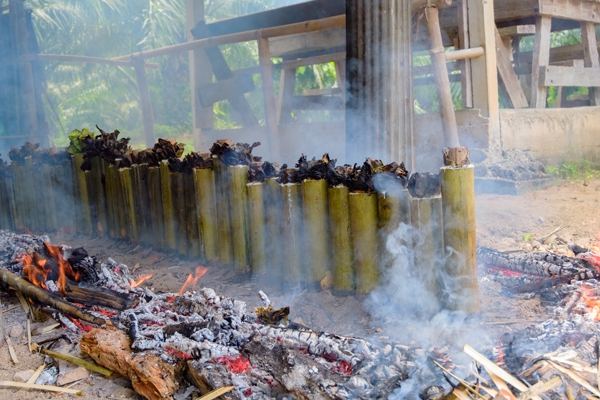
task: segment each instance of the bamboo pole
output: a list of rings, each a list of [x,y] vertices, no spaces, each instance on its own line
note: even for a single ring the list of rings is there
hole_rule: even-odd
[[[264,193],[265,185],[261,182],[253,182],[247,184],[248,208],[249,220],[250,254],[250,263],[253,274],[263,274],[266,270],[266,261],[265,210]]]
[[[281,184],[282,200],[283,236],[282,251],[285,256],[285,262],[283,262],[283,278],[284,286],[296,286],[304,284],[305,278],[303,268],[303,262],[304,254],[302,240],[302,233],[303,229],[302,222],[302,206],[301,185],[298,183],[289,183],[287,184]]]
[[[283,277],[283,234],[282,225],[283,217],[282,190],[276,178],[270,178],[265,181],[265,228],[266,242],[267,274],[272,277],[275,281],[280,282]]]
[[[446,52],[444,54],[446,61],[462,60],[466,59],[475,58],[483,55],[485,50],[481,47],[474,47],[476,48],[471,48],[452,51]]]
[[[464,167],[442,167],[440,171],[442,186],[443,222],[445,247],[451,250],[446,259],[445,272],[453,290],[445,306],[452,310],[460,310],[470,313],[478,312],[480,308],[478,282],[477,276],[476,243],[475,203],[474,188],[474,168],[472,164]]]
[[[7,190],[5,182],[5,178],[0,181],[0,229],[10,229],[9,224],[9,220],[10,212],[8,198]]]
[[[15,228],[19,231],[23,230],[24,226],[24,215],[25,211],[24,196],[22,188],[24,181],[22,176],[21,167],[16,162],[12,161],[10,166],[12,170],[13,174],[13,189],[14,193],[13,198],[15,201],[15,207],[14,222]]]
[[[184,185],[185,207],[184,220],[185,218],[187,233],[187,237],[189,242],[188,249],[188,256],[191,258],[196,258],[202,256],[202,241],[201,230],[198,225],[200,220],[197,209],[195,193],[195,181],[193,173],[183,173]]]
[[[187,255],[188,249],[187,224],[186,223],[184,190],[183,173],[179,172],[171,172],[169,175],[171,182],[172,203],[174,219],[176,247],[178,254],[183,255]]]
[[[15,229],[16,204],[14,194],[13,179],[7,177],[3,180],[6,188],[7,200],[7,208],[9,213],[8,217],[9,227],[6,229],[11,229],[11,230]]]
[[[320,281],[324,278],[327,272],[331,270],[329,248],[329,223],[327,193],[327,182],[325,179],[315,180],[307,179],[302,182],[302,200],[304,231],[305,253],[306,262],[309,269],[308,272],[307,282],[318,286]]]
[[[165,247],[165,240],[164,219],[162,201],[162,190],[160,168],[158,167],[148,167],[148,174],[149,197],[150,211],[150,218],[152,229],[152,242],[155,247],[160,249]]]
[[[121,182],[121,191],[124,202],[124,214],[125,218],[124,223],[128,238],[134,243],[138,241],[138,233],[136,216],[135,211],[135,197],[133,189],[132,176],[131,168],[120,168],[118,172]]]
[[[344,186],[338,186],[328,189],[331,241],[332,264],[334,281],[333,286],[333,293],[340,295],[345,295],[350,294],[354,291],[355,287],[354,254],[350,221],[349,194],[349,189]]]
[[[411,199],[410,209],[411,213],[411,222],[415,232],[413,236],[413,250],[415,269],[416,273],[431,298],[435,298],[439,299],[443,289],[442,289],[439,274],[442,267],[442,262],[444,255],[444,241],[441,224],[442,218],[442,199],[438,196],[430,198],[415,198]],[[428,310],[433,312],[436,310]]]
[[[172,196],[170,172],[167,159],[160,162],[161,194],[163,209],[163,218],[164,224],[165,244],[166,248],[172,250],[177,250],[175,216]]]
[[[105,164],[103,158],[96,156],[90,160],[92,170],[91,173],[93,188],[93,196],[94,206],[96,213],[96,232],[99,236],[103,236],[108,233],[108,224],[105,183],[105,167],[104,169]]]
[[[399,227],[401,223],[408,225],[410,224],[410,201],[408,191],[404,189],[398,184],[399,187],[390,189],[384,192],[378,192],[379,239],[380,253],[384,259],[382,260],[384,265],[389,269],[393,263],[392,255],[387,251],[387,241],[390,235],[394,233]],[[411,239],[407,237],[402,244],[410,247]]]
[[[26,209],[25,216],[25,227],[30,230],[37,231],[37,214],[34,190],[36,188],[34,184],[32,169],[33,164],[31,156],[29,156],[24,158],[24,165],[21,167],[23,183],[22,187],[24,196]]]
[[[53,191],[54,191],[52,176],[52,165],[45,164],[40,167],[40,176],[45,188],[43,192],[44,194],[44,204],[45,224],[44,228],[49,231],[56,231],[58,227],[56,207],[54,195]]]
[[[152,148],[156,141],[154,129],[154,120],[148,82],[144,60],[134,56],[131,61],[135,73],[141,112],[142,114],[142,120],[144,131],[145,144],[147,148]]]
[[[226,165],[221,162],[217,157],[213,156],[213,167],[215,175],[215,180],[217,199],[218,236],[219,248],[219,262],[224,265],[229,265],[233,263],[233,250],[231,228],[230,203],[229,199],[230,185],[230,180]]]
[[[117,238],[119,230],[118,215],[116,198],[117,184],[116,174],[117,168],[115,165],[111,164],[106,167],[106,173],[105,177],[106,183],[107,212],[108,228],[108,235],[112,238]]]
[[[245,272],[248,266],[249,256],[249,227],[247,186],[248,180],[248,172],[249,168],[246,164],[227,167],[230,178],[230,196],[232,239],[234,258],[234,265],[239,272]]]
[[[370,293],[379,283],[378,246],[378,236],[377,195],[373,193],[354,192],[349,194],[350,223],[354,250],[354,260],[356,279],[356,290],[357,294],[362,295]]]
[[[217,211],[215,181],[215,175],[213,169],[194,169],[194,178],[199,220],[199,226],[204,245],[204,255],[208,261],[214,261],[218,259],[218,242]]]
[[[92,221],[86,176],[86,172],[81,169],[83,162],[83,154],[76,154],[72,156],[73,173],[75,180],[79,203],[77,211],[79,213],[81,225],[77,226],[77,230],[89,235],[92,231]]]
[[[147,181],[147,176],[148,164],[137,164],[132,166],[132,187],[134,194],[134,201],[136,221],[138,235],[138,239],[141,243],[148,244],[150,243],[151,237],[150,239],[151,231],[148,219],[149,205]]]
[[[34,173],[33,169],[30,177],[32,190],[32,203],[34,219],[31,230],[35,232],[46,232],[48,223],[47,218],[48,216],[47,211],[48,201],[42,201],[42,197],[38,194],[43,193],[49,193],[49,189],[47,184],[43,179],[42,166],[35,166],[38,168]]]

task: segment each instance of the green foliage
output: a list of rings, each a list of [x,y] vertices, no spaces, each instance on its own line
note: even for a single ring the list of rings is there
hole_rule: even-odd
[[[600,176],[600,165],[595,164],[588,160],[579,160],[575,161],[563,161],[559,167],[547,166],[546,169],[550,174],[558,178],[563,179],[571,180],[588,179]]]
[[[75,129],[69,133],[68,137],[70,141],[70,145],[67,151],[71,154],[78,154],[83,152],[85,146],[84,139],[87,138],[94,138],[94,133],[88,130],[86,127],[81,130]]]
[[[526,242],[530,240],[531,240],[532,236],[532,234],[530,233],[525,233],[523,236],[523,240]]]

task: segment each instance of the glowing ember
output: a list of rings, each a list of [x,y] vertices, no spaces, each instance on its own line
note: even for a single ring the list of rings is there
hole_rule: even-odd
[[[67,284],[67,279],[78,281],[80,277],[78,273],[74,271],[69,263],[63,257],[61,248],[58,246],[53,246],[45,242],[44,243],[45,254],[51,259],[46,259],[36,252],[31,256],[27,255],[21,260],[23,264],[23,276],[33,284],[48,290],[45,282],[50,279],[55,280],[60,292],[63,296],[66,292]]]
[[[229,371],[235,374],[247,373],[247,372],[251,365],[248,359],[244,357],[240,356],[241,357],[220,357],[213,359],[216,363],[225,365]]]
[[[141,283],[151,278],[152,278],[153,274],[149,274],[141,277],[135,282],[130,286],[133,288],[138,287]]]
[[[187,290],[194,289],[198,280],[206,273],[208,269],[207,268],[202,266],[197,266],[195,272],[195,276],[192,276],[192,274],[189,274],[189,275],[182,287],[178,293],[180,295],[181,295]]]
[[[75,272],[72,268],[68,261],[64,260],[62,253],[62,249],[58,246],[53,246],[46,242],[44,242],[44,247],[48,255],[58,263],[59,269],[57,283],[58,288],[60,293],[64,296],[66,292],[67,284],[67,277],[75,281],[79,281],[80,277],[79,273]]]
[[[193,357],[188,354],[181,351],[175,349],[169,346],[165,346],[165,348],[169,354],[184,359],[193,359]]]
[[[348,375],[352,373],[352,366],[348,363],[346,361],[342,361],[340,364],[340,365],[334,367],[334,371],[339,373],[348,374]]]

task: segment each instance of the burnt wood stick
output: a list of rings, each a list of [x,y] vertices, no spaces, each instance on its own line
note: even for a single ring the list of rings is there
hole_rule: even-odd
[[[108,307],[122,311],[131,307],[134,302],[130,300],[125,296],[107,289],[87,287],[84,287],[71,283],[68,287],[66,294],[67,300],[78,303],[84,304],[90,306],[97,306]]]
[[[98,325],[103,325],[106,321],[83,311],[74,305],[43,289],[38,287],[8,271],[4,270],[0,270],[0,279],[15,290],[23,294],[24,296],[32,298],[36,300],[40,303],[51,307],[64,313],[80,320]]]
[[[196,205],[195,186],[195,181],[193,173],[183,173],[183,179],[185,203],[184,220],[186,224],[188,243],[188,257],[193,258],[200,257],[202,253],[202,240],[201,231],[198,226],[199,218]]]
[[[157,248],[164,248],[165,246],[164,219],[162,201],[161,182],[160,167],[150,167],[148,170],[149,202],[150,206],[150,218],[152,230],[152,244]]]
[[[539,281],[528,284],[520,285],[510,289],[509,290],[515,293],[537,292],[542,289],[548,288],[554,286],[558,284],[567,283],[571,280],[571,277],[565,276],[559,276],[557,277],[547,278]]]

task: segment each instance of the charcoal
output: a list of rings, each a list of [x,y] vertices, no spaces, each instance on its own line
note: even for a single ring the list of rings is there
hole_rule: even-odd
[[[439,174],[427,173],[414,173],[410,175],[407,186],[409,192],[412,197],[421,198],[426,198],[436,196],[441,193],[441,180]]]
[[[243,165],[249,165],[253,162],[257,162],[261,161],[261,157],[256,157],[251,154],[253,149],[261,144],[260,142],[256,142],[251,145],[244,143],[237,143],[233,146],[230,140],[221,140],[214,143],[210,150],[211,154],[217,156],[222,162],[228,166]]]
[[[586,248],[573,243],[572,243],[568,245],[568,248],[576,255],[583,253],[588,253],[590,250]]]

